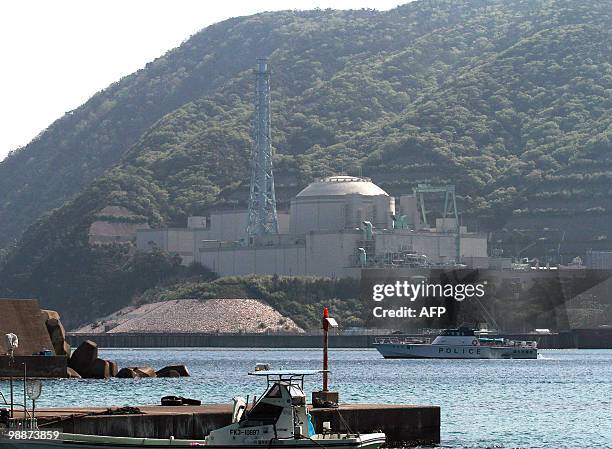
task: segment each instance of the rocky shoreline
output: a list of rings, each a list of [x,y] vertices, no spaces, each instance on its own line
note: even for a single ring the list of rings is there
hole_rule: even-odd
[[[67,357],[66,378],[79,378],[107,379],[111,377],[124,378],[184,377],[189,377],[190,373],[185,365],[170,365],[157,370],[147,366],[133,366],[120,368],[116,362],[99,358],[97,344],[91,340],[84,341],[73,351],[66,338],[66,332],[61,322],[59,313],[51,310],[42,310],[43,318],[52,343],[55,355]]]

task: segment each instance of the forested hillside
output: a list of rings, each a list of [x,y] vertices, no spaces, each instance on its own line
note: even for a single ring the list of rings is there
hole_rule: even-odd
[[[0,244],[16,236],[45,211],[71,200],[28,227],[0,273],[0,294],[38,297],[49,306],[69,309],[73,322],[121,307],[137,293],[158,283],[164,273],[145,282],[109,286],[109,280],[134,264],[130,251],[122,247],[89,247],[86,232],[96,212],[108,205],[123,206],[149,219],[149,225],[182,224],[188,215],[204,213],[214,207],[247,204],[254,58],[268,56],[272,70],[272,114],[277,196],[283,204],[312,178],[342,171],[361,171],[392,194],[409,191],[417,182],[456,183],[464,216],[477,217],[485,230],[519,227],[561,227],[568,230],[566,240],[581,239],[588,244],[612,239],[612,144],[611,3],[589,1],[415,1],[390,11],[324,11],[267,13],[222,22],[200,32],[178,48],[112,86],[54,124],[37,139],[0,164]],[[95,299],[96,312],[86,305]]]
[[[119,161],[123,155],[159,119],[194,100],[212,97],[223,87],[238,80],[247,81],[237,93],[242,103],[251,108],[245,92],[250,92],[250,71],[257,56],[273,56],[273,62],[286,65],[275,69],[275,82],[278,94],[296,96],[320,82],[329,80],[355,56],[403,48],[414,38],[458,20],[437,8],[436,3],[399,14],[386,14],[373,11],[346,11],[281,12],[227,20],[209,27],[195,35],[178,48],[150,63],[143,69],[122,79],[96,95],[79,108],[68,112],[25,147],[13,152],[0,165],[0,247],[5,246],[20,235],[28,225],[45,212],[62,205],[94,179]],[[171,143],[160,140],[157,144]]]

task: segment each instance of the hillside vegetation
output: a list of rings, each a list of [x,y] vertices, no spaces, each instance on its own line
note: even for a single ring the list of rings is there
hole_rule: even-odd
[[[123,276],[134,261],[126,247],[88,247],[87,230],[96,212],[108,205],[123,206],[148,219],[151,226],[167,224],[183,225],[187,215],[204,213],[212,208],[247,204],[254,59],[267,55],[272,69],[272,113],[277,195],[282,205],[313,178],[342,171],[361,172],[392,194],[410,191],[418,182],[456,183],[464,216],[478,217],[487,230],[550,226],[568,228],[566,240],[582,240],[586,246],[612,238],[610,227],[612,207],[612,131],[611,2],[554,0],[472,1],[429,0],[413,2],[390,11],[286,11],[233,19],[208,27],[177,48],[93,97],[89,102],[57,121],[35,140],[0,163],[0,247],[23,232],[21,240],[7,255],[0,276],[0,294],[39,297],[47,307],[67,308],[76,323],[123,306],[140,292],[158,284],[163,274],[144,283],[113,284],[113,276]]]
[[[243,277],[231,276],[207,281],[194,277],[172,285],[150,289],[138,297],[135,303],[152,303],[190,298],[203,300],[217,298],[254,298],[264,301],[285,316],[291,317],[295,323],[303,329],[312,330],[320,329],[323,308],[328,307],[344,327],[359,326],[364,324],[362,313],[363,307],[359,289],[360,283],[353,279],[334,279],[310,277],[270,276],[252,275]]]

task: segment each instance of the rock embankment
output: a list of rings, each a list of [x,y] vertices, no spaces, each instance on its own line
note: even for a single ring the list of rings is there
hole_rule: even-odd
[[[56,355],[65,355],[69,356],[71,352],[71,348],[66,339],[66,332],[60,320],[60,317],[58,312],[50,310],[41,310],[46,327],[52,342],[53,348]]]
[[[166,366],[157,371],[149,366],[134,366],[121,368],[114,362],[110,360],[105,360],[98,357],[98,345],[94,342],[90,340],[84,340],[74,352],[68,361],[68,377],[72,377],[94,379],[107,379],[111,377],[116,377],[120,379],[133,379],[139,377],[187,377],[191,374],[185,365],[176,365]]]
[[[116,362],[109,360],[101,359],[98,355],[98,347],[96,343],[90,340],[83,341],[73,353],[66,339],[66,334],[58,312],[50,310],[42,310],[43,318],[52,343],[55,355],[66,356],[68,360],[66,374],[66,378],[83,378],[106,379],[111,377],[126,378],[157,377],[186,377],[190,375],[186,367],[182,365],[173,365],[164,367],[157,371],[150,367],[127,367],[120,369]]]
[[[133,367],[126,367],[119,369],[118,365],[113,361],[105,360],[98,357],[98,348],[96,343],[90,340],[85,340],[74,352],[68,362],[68,377],[75,378],[83,378],[106,379],[112,377],[123,378],[186,377],[190,376],[188,369],[183,365],[174,365],[164,367],[157,371],[150,367],[145,366]]]
[[[121,310],[96,322],[73,331],[75,333],[94,333],[98,332],[119,333],[227,333],[231,334],[242,333],[303,333],[304,331],[289,318],[284,316],[272,307],[256,299],[236,299],[221,298],[208,300],[190,299],[184,299],[159,302],[129,307]]]

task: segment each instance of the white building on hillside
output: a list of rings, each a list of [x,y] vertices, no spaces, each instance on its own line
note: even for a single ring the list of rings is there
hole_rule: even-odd
[[[425,228],[421,222],[415,195],[401,195],[398,202],[369,179],[347,176],[334,176],[314,181],[291,200],[289,213],[278,213],[279,234],[257,238],[253,245],[247,245],[246,229],[248,214],[245,210],[212,212],[209,217],[190,217],[187,228],[139,230],[137,234],[137,248],[142,251],[158,248],[181,256],[185,264],[198,262],[221,275],[271,274],[286,275],[308,275],[342,277],[359,277],[362,267],[407,266],[414,264],[454,265],[459,250],[462,263],[475,268],[489,268],[486,236],[468,232],[465,227],[458,228],[455,218],[437,219],[435,228]],[[401,221],[394,221],[395,215],[403,217]]]

